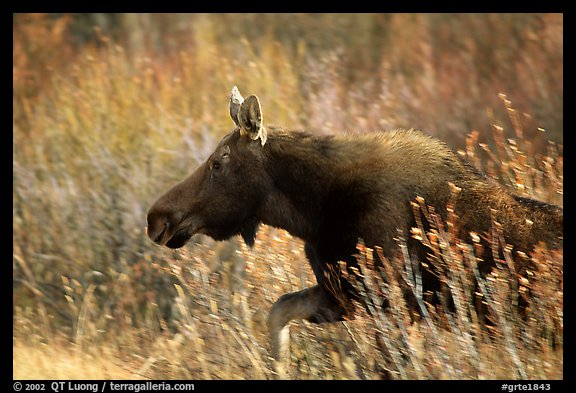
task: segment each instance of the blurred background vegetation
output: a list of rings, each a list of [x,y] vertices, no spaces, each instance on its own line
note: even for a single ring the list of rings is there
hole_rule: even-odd
[[[228,93],[235,84],[244,95],[258,94],[268,124],[325,133],[416,127],[443,139],[513,191],[562,205],[563,77],[563,15],[557,14],[14,14],[13,19],[13,285],[15,346],[65,340],[84,356],[100,343],[131,370],[127,377],[270,378],[264,332],[258,330],[261,315],[281,293],[311,285],[313,280],[302,256],[301,243],[284,233],[265,228],[253,253],[233,241],[225,246],[201,239],[176,252],[158,248],[144,236],[146,210],[161,192],[190,173],[232,127],[228,114]],[[347,352],[335,368],[302,355],[302,368],[293,377],[351,377]],[[219,356],[251,354],[254,363],[222,369],[202,345],[220,336]],[[197,346],[173,359],[181,332],[189,332]],[[343,335],[314,330],[333,342]],[[186,309],[201,309],[191,316]],[[94,377],[118,376],[112,372]]]

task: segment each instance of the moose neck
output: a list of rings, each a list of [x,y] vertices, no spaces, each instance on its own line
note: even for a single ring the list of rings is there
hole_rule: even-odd
[[[266,170],[272,181],[272,188],[265,199],[258,217],[263,223],[284,229],[294,235],[306,241],[313,241],[318,231],[318,224],[323,213],[323,203],[334,189],[338,171],[336,162],[330,154],[332,137],[315,137],[307,133],[276,131],[268,135],[268,140],[264,148],[265,165]]]

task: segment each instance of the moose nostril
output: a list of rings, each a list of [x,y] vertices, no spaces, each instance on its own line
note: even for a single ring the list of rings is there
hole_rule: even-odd
[[[163,226],[160,232],[153,240],[156,243],[160,244],[163,237],[169,227],[169,223],[170,222],[166,221]]]
[[[180,222],[181,222],[179,214],[156,209],[155,209],[148,213],[147,219],[148,223],[148,237],[154,242],[159,245],[163,245],[168,242],[174,233],[178,228]]]
[[[147,216],[147,220],[148,224],[147,229],[147,234],[150,239],[157,244],[161,244],[162,239],[165,237],[168,230],[171,226],[169,222],[169,218],[167,214],[155,211],[151,211]]]

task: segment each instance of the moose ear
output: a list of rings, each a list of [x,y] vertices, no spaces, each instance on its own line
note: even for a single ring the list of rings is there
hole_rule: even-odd
[[[230,115],[235,124],[239,127],[238,114],[239,110],[242,103],[243,103],[244,99],[235,85],[231,91],[230,96],[230,100],[229,107]]]
[[[265,128],[263,126],[263,119],[260,104],[257,96],[251,95],[241,103],[238,115],[238,124],[241,129],[241,135],[248,135],[253,140],[260,139],[262,147],[266,143],[267,135]]]

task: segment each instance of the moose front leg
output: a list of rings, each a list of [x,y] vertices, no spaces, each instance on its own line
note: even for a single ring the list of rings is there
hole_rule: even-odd
[[[341,321],[351,317],[346,315],[345,309],[341,306],[322,288],[317,285],[300,291],[286,294],[280,297],[273,305],[268,317],[268,324],[271,346],[273,357],[277,360],[286,359],[289,354],[289,323],[291,320],[302,319],[316,323]]]

